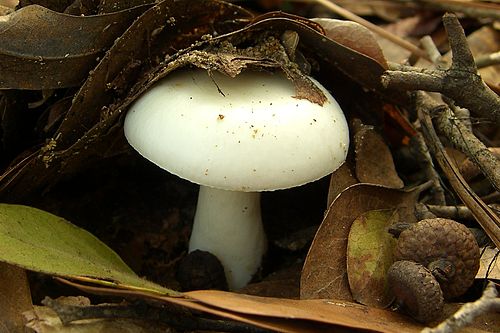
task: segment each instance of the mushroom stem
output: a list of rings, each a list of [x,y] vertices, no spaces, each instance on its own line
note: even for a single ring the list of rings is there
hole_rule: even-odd
[[[260,200],[260,192],[242,192],[222,190],[204,186],[200,187],[197,207],[189,247],[190,252],[197,249],[210,252],[218,258],[224,267],[229,289],[239,289],[247,284],[260,266],[262,257],[266,249],[266,239],[261,217]]]

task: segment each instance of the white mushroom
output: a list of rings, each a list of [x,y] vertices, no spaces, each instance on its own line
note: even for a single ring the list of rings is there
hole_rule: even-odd
[[[125,120],[125,134],[130,144],[144,157],[175,175],[201,185],[189,248],[190,252],[197,249],[208,251],[216,256],[224,267],[230,289],[237,289],[247,284],[260,266],[262,257],[266,250],[266,240],[261,218],[259,192],[290,188],[314,181],[334,171],[345,161],[349,140],[347,123],[341,109],[332,96],[317,82],[313,80],[328,98],[323,106],[304,99],[296,99],[293,83],[280,73],[246,71],[233,78],[212,72],[212,79],[204,69],[182,70],[171,74],[146,92],[130,107]]]

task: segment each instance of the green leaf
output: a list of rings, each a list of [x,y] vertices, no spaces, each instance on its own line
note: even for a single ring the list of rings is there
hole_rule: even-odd
[[[352,225],[349,233],[347,251],[347,269],[349,284],[353,297],[357,301],[366,305],[381,308],[387,307],[391,303],[393,298],[389,290],[386,277],[388,269],[393,262],[393,251],[396,241],[387,231],[389,225],[395,210],[372,210],[364,213],[357,218]]]
[[[136,275],[122,260],[115,252],[90,233],[73,225],[64,219],[41,210],[26,206],[5,204],[0,204],[0,260],[30,270],[69,278],[81,276],[91,278],[91,282],[98,283],[103,280],[128,289],[140,289],[178,297],[179,293],[143,279]]]

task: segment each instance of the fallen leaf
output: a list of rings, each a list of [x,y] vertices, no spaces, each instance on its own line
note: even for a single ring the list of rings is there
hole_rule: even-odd
[[[390,311],[376,309],[350,302],[331,300],[295,300],[272,298],[237,294],[228,292],[203,290],[185,293],[187,296],[207,305],[247,315],[267,317],[272,317],[314,321],[322,323],[338,325],[350,328],[372,330],[380,332],[409,332],[418,331],[422,328],[405,317]],[[301,332],[297,328],[296,332]]]
[[[409,190],[392,189],[377,185],[360,183],[351,186],[344,190],[331,204],[324,219],[317,232],[305,261],[301,278],[301,299],[319,298],[338,299],[352,301],[353,299],[349,286],[347,275],[347,244],[349,232],[353,221],[364,212],[381,209],[390,209],[394,208],[413,210],[421,188],[416,188]],[[405,216],[411,217],[411,213]]]
[[[354,300],[365,305],[378,308],[386,308],[393,300],[393,296],[389,289],[386,277],[387,271],[393,262],[393,250],[396,244],[396,239],[387,231],[390,224],[394,210],[373,210],[361,214],[353,223],[349,232],[347,252],[347,272],[350,289]]]
[[[342,166],[335,170],[330,177],[330,183],[329,187],[327,203],[327,207],[329,207],[339,194],[346,189],[346,188],[359,182],[352,171],[351,161],[346,160]]]
[[[423,327],[408,317],[391,311],[377,309],[354,303],[344,301],[320,299],[312,300],[297,300],[255,296],[212,290],[203,290],[184,293],[184,297],[167,297],[144,292],[96,287],[88,286],[65,280],[60,281],[84,291],[97,294],[147,299],[151,299],[179,305],[187,308],[222,317],[243,322],[260,327],[281,332],[300,333],[345,332],[358,332],[362,330],[391,333],[408,332],[419,332]]]
[[[116,38],[120,36],[138,16],[151,5],[143,5],[113,13],[93,16],[74,16],[56,12],[37,5],[32,5],[20,9],[0,19],[0,89],[23,89],[36,90],[77,86],[83,82],[91,69],[95,66],[100,55],[112,45]]]
[[[25,333],[23,318],[21,314],[32,309],[31,295],[25,270],[23,269],[6,263],[0,262],[0,332],[19,333]]]
[[[305,50],[323,64],[327,64],[332,67],[335,67],[363,87],[380,92],[386,92],[386,89],[382,87],[380,78],[386,67],[370,56],[350,47],[346,40],[333,40],[327,37],[317,28],[318,24],[304,18],[287,14],[282,15],[279,11],[275,13],[266,13],[264,19],[255,18],[256,23],[250,24],[237,33],[257,33],[265,31],[283,32],[287,30],[295,31],[299,36],[299,48]],[[346,46],[341,43],[346,41]]]
[[[375,60],[384,68],[388,69],[387,61],[373,33],[369,30],[356,22],[326,18],[313,18],[312,21],[320,24],[325,31],[327,37],[341,44]]]
[[[67,7],[67,6],[71,4],[72,0],[18,0],[17,3],[17,7],[20,8],[26,7],[32,5],[39,5],[49,9],[53,11],[59,12],[63,12]]]
[[[225,20],[229,21],[248,16],[247,12],[236,6],[215,1],[199,1],[197,6],[192,6],[189,2],[168,0],[162,1],[143,13],[115,43],[88,77],[84,84],[75,96],[74,101],[58,131],[61,137],[59,143],[63,149],[85,134],[85,129],[91,128],[100,122],[105,123],[115,119],[121,112],[138,94],[137,89],[131,89],[136,84],[145,82],[137,81],[137,77],[143,65],[150,70],[151,64],[149,58],[165,58],[166,54],[176,53],[177,50],[186,48],[205,34],[219,34],[225,32],[228,28],[217,20]],[[126,99],[126,103],[116,102],[117,98]],[[156,81],[149,77],[148,81]]]
[[[108,13],[120,11],[126,9],[145,4],[151,4],[155,2],[155,0],[122,0],[120,1],[100,1],[98,4],[98,13]]]
[[[71,224],[62,218],[32,207],[18,205],[0,204],[0,260],[29,270],[60,276],[81,276],[112,284],[122,284],[132,287],[148,289],[160,293],[172,295],[178,295],[179,293],[140,278],[123,262],[119,256],[103,243],[86,231]]]
[[[37,147],[29,156],[24,155],[20,162],[13,165],[0,176],[0,196],[4,201],[15,202],[32,195],[39,195],[40,189],[57,182],[59,177],[77,172],[92,164],[99,158],[112,156],[113,143],[124,138],[119,118],[129,105],[146,87],[148,81],[150,86],[154,81],[156,68],[151,69],[152,61],[160,61],[161,65],[156,64],[159,68],[163,68],[166,53],[175,53],[200,39],[205,34],[223,34],[242,26],[240,20],[251,15],[240,7],[228,3],[211,0],[198,1],[196,7],[185,1],[164,0],[158,3],[142,14],[114,43],[95,69],[90,72],[86,81],[74,97],[72,105],[65,115],[57,133],[41,148]],[[138,79],[140,72],[144,72],[142,79]],[[136,88],[129,91],[134,84]]]
[[[361,182],[381,185],[392,188],[402,188],[404,184],[397,174],[391,152],[381,136],[375,131],[373,127],[356,122],[354,126],[355,133],[354,139],[356,162],[355,170],[357,179]]]
[[[356,82],[368,90],[385,91],[381,85],[380,78],[385,69],[375,60],[327,38],[316,29],[303,22],[308,20],[275,17],[262,20],[238,30],[244,21],[250,18],[249,14],[239,7],[222,2],[205,0],[198,2],[199,6],[192,6],[187,2],[166,0],[156,4],[139,17],[114,44],[88,78],[74,98],[72,106],[65,116],[57,132],[40,148],[33,149],[31,156],[24,155],[18,164],[13,164],[0,178],[0,197],[10,202],[23,200],[58,182],[61,177],[67,177],[92,165],[96,159],[112,156],[118,152],[112,150],[114,142],[124,141],[120,118],[130,104],[146,89],[173,70],[183,65],[176,62],[177,67],[168,65],[188,52],[200,49],[215,41],[243,41],[270,31],[277,33],[294,29],[300,36],[301,48],[313,53],[326,68],[336,66]],[[218,35],[209,41],[200,37],[207,34]]]

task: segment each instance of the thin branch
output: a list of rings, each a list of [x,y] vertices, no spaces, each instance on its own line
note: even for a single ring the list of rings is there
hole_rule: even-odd
[[[463,205],[457,206],[450,206],[432,205],[428,204],[424,206],[426,206],[430,212],[434,214],[439,217],[451,219],[456,220],[472,220],[474,217],[472,213],[468,207]],[[493,204],[488,206],[492,209],[495,210],[499,209],[497,205]]]
[[[489,66],[498,65],[500,64],[500,51],[496,52],[479,56],[475,60],[477,68],[484,68]]]
[[[434,110],[444,107],[434,100],[424,92],[416,92],[418,117],[421,123],[423,136],[426,142],[441,168],[445,174],[450,184],[463,202],[473,213],[478,222],[498,248],[500,245],[500,217],[478,197],[463,178],[460,173],[457,166],[453,162],[445,150],[435,130],[430,113],[434,113]]]
[[[474,135],[471,130],[458,119],[449,107],[444,105],[436,111],[434,122],[439,132],[443,133],[454,146],[467,155],[468,158],[475,163],[492,184],[495,189],[500,190],[500,160],[478,139]]]
[[[463,71],[467,71],[471,73],[477,73],[477,70],[472,53],[468,46],[468,42],[464,31],[456,15],[448,13],[443,15],[443,24],[447,33],[450,46],[452,53],[452,64],[450,70]]]
[[[451,67],[447,70],[420,69],[407,66],[400,66],[397,70],[391,70],[387,71],[383,74],[381,79],[384,86],[396,89],[410,91],[422,90],[426,91],[439,92],[453,100],[455,104],[481,116],[500,124],[500,97],[489,88],[483,81],[479,75],[473,58],[467,43],[465,35],[456,16],[452,14],[444,14],[443,20],[448,36],[453,55]],[[396,69],[396,66],[391,65],[391,69]]]
[[[441,178],[436,170],[430,154],[429,150],[421,133],[418,133],[411,138],[411,145],[415,148],[419,163],[421,163],[425,173],[426,178],[432,181],[432,186],[431,190],[433,197],[433,202],[438,205],[446,205],[445,193],[441,185]]]
[[[420,39],[420,42],[422,46],[429,56],[429,59],[430,57],[432,63],[437,65],[441,62],[442,56],[435,44],[432,38],[428,34]]]
[[[421,331],[423,333],[451,333],[456,332],[462,328],[472,323],[475,318],[481,315],[491,312],[496,312],[500,311],[500,298],[497,298],[498,292],[494,283],[493,282],[489,282],[480,299],[474,302],[464,304],[456,313],[434,328],[426,328]]]
[[[445,89],[444,84],[446,72],[440,70],[420,68],[417,68],[409,66],[391,64],[391,69],[399,68],[399,70],[390,70],[385,72],[382,77],[382,84],[389,88],[396,88],[400,90],[420,90],[436,92],[441,92]]]

